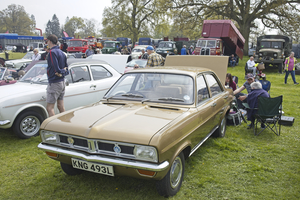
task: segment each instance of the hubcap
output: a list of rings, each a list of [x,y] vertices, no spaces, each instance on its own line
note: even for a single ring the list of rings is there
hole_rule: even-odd
[[[34,136],[38,131],[40,127],[40,122],[38,118],[34,116],[28,116],[26,117],[21,121],[20,125],[20,129],[23,134],[27,136]]]
[[[170,180],[171,186],[172,188],[176,188],[180,182],[182,174],[182,162],[180,158],[181,157],[176,157],[176,159],[174,161],[170,170]]]

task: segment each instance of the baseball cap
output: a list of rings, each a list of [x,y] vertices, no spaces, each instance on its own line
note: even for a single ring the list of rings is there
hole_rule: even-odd
[[[247,79],[251,79],[250,78],[254,79],[254,78],[253,74],[249,73],[248,73],[246,77]]]
[[[151,46],[149,46],[145,49],[148,50],[153,50],[155,49]]]

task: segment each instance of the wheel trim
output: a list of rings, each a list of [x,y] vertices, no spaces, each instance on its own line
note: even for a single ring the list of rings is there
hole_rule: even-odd
[[[170,170],[170,184],[173,189],[177,187],[179,185],[181,178],[183,169],[182,164],[182,159],[181,161],[180,157],[176,157],[176,158],[173,163]]]
[[[28,116],[26,117],[21,121],[20,126],[20,130],[24,135],[29,136],[34,136],[39,130],[40,126],[40,122],[38,118],[34,116]]]

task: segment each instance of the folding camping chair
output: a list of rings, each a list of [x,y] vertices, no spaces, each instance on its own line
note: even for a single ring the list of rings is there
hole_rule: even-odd
[[[254,126],[253,127],[254,131],[254,135],[258,135],[267,128],[271,130],[278,136],[280,135],[281,126],[280,119],[281,121],[282,101],[282,96],[279,96],[274,98],[258,97],[258,106],[257,113],[253,116],[255,116]],[[265,128],[264,128],[258,132],[257,127],[258,122],[263,123],[265,124]]]
[[[266,90],[270,95],[270,92],[271,82],[267,80],[259,80],[262,85],[262,89]]]

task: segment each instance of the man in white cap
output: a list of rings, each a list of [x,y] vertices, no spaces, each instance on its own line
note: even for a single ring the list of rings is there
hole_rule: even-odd
[[[154,48],[152,46],[149,46],[146,48],[147,52],[148,56],[149,54],[147,63],[146,67],[150,67],[163,66],[164,64],[165,58],[155,52],[154,53]]]

